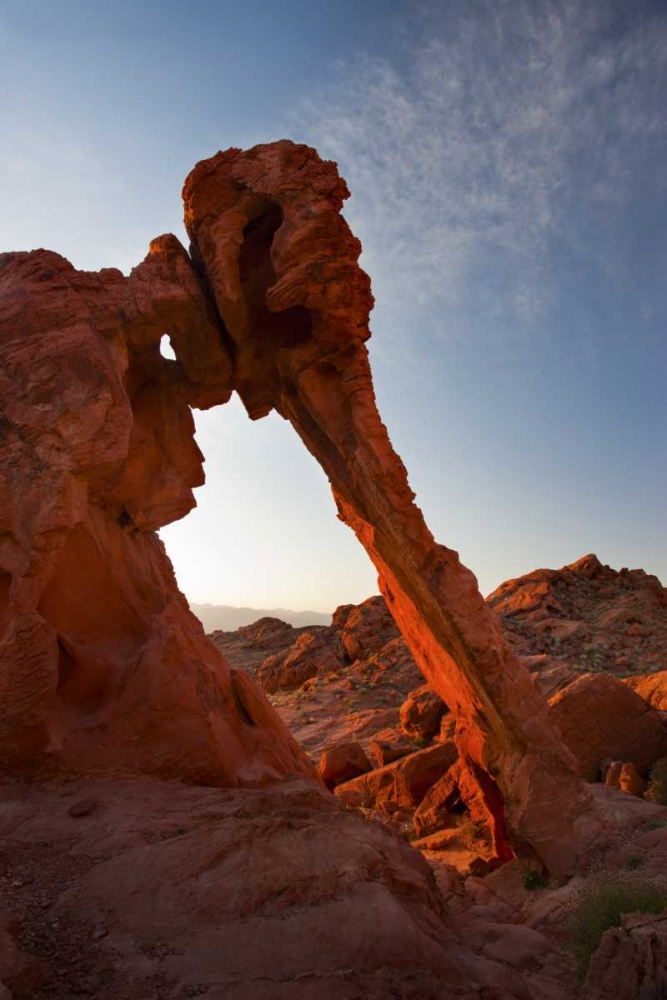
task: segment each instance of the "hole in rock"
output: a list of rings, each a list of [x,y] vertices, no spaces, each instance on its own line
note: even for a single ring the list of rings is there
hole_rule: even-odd
[[[251,331],[254,339],[270,338],[277,348],[295,346],[307,340],[311,334],[311,320],[309,311],[304,306],[296,306],[280,312],[271,312],[266,303],[266,291],[276,283],[276,276],[271,257],[271,251],[274,235],[282,223],[282,211],[278,206],[274,206],[246,225],[243,235],[244,239],[239,256],[239,274]]]
[[[176,355],[172,346],[170,337],[165,332],[160,341],[160,354],[165,359],[172,360],[176,360]]]
[[[342,604],[359,603],[377,592],[377,578],[373,568],[351,531],[338,520],[328,481],[289,425],[274,413],[253,424],[236,394],[226,405],[194,413],[197,444],[205,458],[206,485],[195,490],[197,505],[188,515],[159,529],[174,567],[177,581],[208,633],[218,628],[229,631],[269,613],[284,620],[296,611],[295,624],[327,624],[334,609]],[[312,617],[301,617],[302,612],[316,612]]]

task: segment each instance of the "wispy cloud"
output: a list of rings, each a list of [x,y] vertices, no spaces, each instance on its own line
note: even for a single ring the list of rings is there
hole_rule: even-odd
[[[365,247],[363,262],[384,305],[399,309],[437,302],[455,315],[463,308],[489,320],[529,326],[541,317],[554,295],[560,255],[591,258],[610,252],[603,234],[606,219],[630,203],[642,182],[664,187],[666,181],[667,121],[663,108],[667,84],[667,16],[648,4],[597,0],[571,3],[483,0],[421,6],[393,61],[361,55],[353,62],[338,67],[336,80],[300,104],[294,115],[292,133],[316,145],[322,155],[337,160],[354,194],[346,214]]]

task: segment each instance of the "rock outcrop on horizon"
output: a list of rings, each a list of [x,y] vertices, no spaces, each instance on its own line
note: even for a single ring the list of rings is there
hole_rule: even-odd
[[[617,571],[604,564],[592,553],[558,570],[538,569],[519,578],[506,581],[487,597],[487,602],[499,619],[508,643],[521,656],[545,694],[551,696],[585,672],[604,672],[623,679],[633,687],[637,676],[667,671],[667,590],[656,577],[637,569]]]

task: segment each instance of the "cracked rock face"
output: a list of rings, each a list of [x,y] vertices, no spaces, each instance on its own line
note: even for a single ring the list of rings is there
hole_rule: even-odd
[[[372,299],[369,278],[356,264],[361,248],[340,213],[347,190],[335,167],[307,147],[284,141],[246,151],[231,149],[197,165],[184,184],[185,222],[192,242],[190,259],[172,235],[154,241],[148,258],[125,279],[118,271],[82,274],[54,253],[10,254],[0,258],[0,340],[4,438],[1,469],[0,588],[3,614],[0,731],[10,767],[96,767],[223,784],[257,784],[310,767],[254,684],[230,671],[188,610],[154,529],[188,513],[203,475],[189,408],[224,403],[235,388],[253,420],[274,409],[290,422],[330,479],[340,518],[354,530],[375,565],[388,607],[425,677],[458,719],[456,743],[476,810],[488,817],[498,858],[509,859],[514,848],[534,854],[556,874],[565,874],[597,827],[593,805],[573,758],[551,727],[545,702],[516,656],[508,649],[470,571],[429,533],[376,407],[366,344]],[[168,333],[178,361],[162,359],[158,343]]]

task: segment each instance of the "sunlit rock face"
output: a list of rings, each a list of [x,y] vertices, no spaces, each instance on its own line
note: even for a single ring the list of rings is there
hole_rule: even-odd
[[[377,568],[382,593],[417,662],[431,684],[458,719],[457,745],[478,815],[485,814],[492,826],[497,855],[505,860],[513,848],[529,845],[553,872],[566,872],[596,825],[590,795],[574,772],[575,762],[550,726],[546,705],[527,672],[504,643],[497,624],[478,591],[476,579],[451,550],[435,543],[414,500],[403,464],[393,449],[376,407],[365,340],[369,337],[368,318],[373,302],[368,278],[357,264],[361,247],[339,212],[348,192],[333,163],[321,161],[313,149],[285,141],[244,151],[231,149],[197,165],[184,184],[185,222],[192,241],[192,257],[205,272],[234,358],[233,382],[253,419],[274,409],[288,419],[330,479],[340,518],[351,526]]]
[[[550,726],[546,703],[504,641],[471,573],[454,552],[434,543],[376,408],[365,340],[373,301],[368,277],[356,264],[361,247],[339,212],[348,192],[334,165],[308,147],[284,141],[246,151],[229,150],[197,165],[184,184],[185,222],[192,241],[190,258],[172,235],[155,240],[148,258],[126,279],[117,270],[81,274],[54,253],[9,254],[0,259],[0,329],[3,429],[0,555],[2,609],[0,731],[5,767],[107,769],[226,784],[257,784],[310,767],[252,681],[232,673],[188,610],[154,529],[184,515],[193,506],[192,488],[204,481],[189,408],[224,403],[235,388],[253,420],[275,410],[291,423],[330,479],[340,518],[352,527],[376,566],[386,602],[424,675],[456,717],[461,780],[476,815],[490,822],[498,858],[507,860],[515,849],[534,853],[557,875],[567,872],[598,823],[585,785],[576,774],[574,760]],[[177,361],[163,359],[158,344],[168,333]]]
[[[154,529],[185,515],[195,504],[191,488],[203,484],[202,457],[196,445],[190,407],[226,402],[231,392],[231,364],[221,343],[219,324],[187,255],[173,235],[155,240],[145,261],[127,278],[112,268],[96,274],[78,272],[58,254],[41,250],[0,256],[0,375],[2,443],[0,458],[0,739],[2,767],[48,773],[100,769],[228,785],[253,785],[292,771],[310,772],[309,765],[258,689],[244,676],[235,674],[208,640],[178,589],[169,560]],[[160,340],[168,333],[179,362],[161,357]]]

